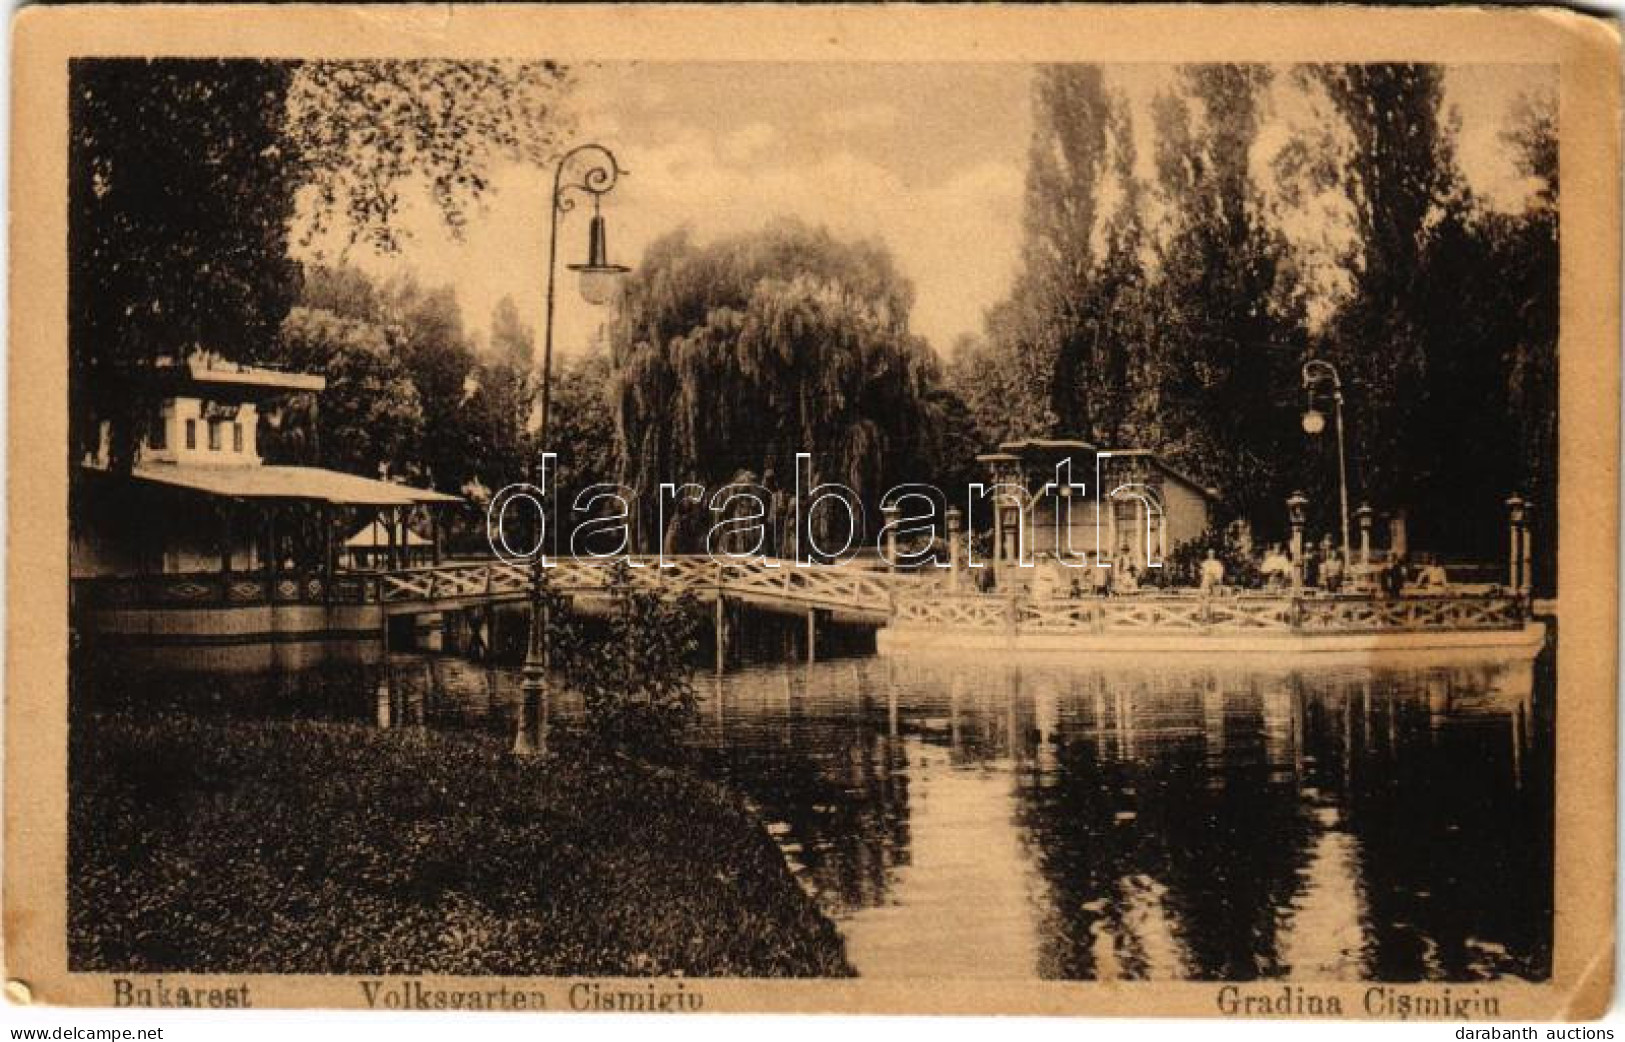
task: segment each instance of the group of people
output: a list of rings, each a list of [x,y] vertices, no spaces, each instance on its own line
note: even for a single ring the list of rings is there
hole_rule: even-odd
[[[1144,564],[1124,546],[1114,558],[1104,554],[1081,554],[1077,564],[1065,564],[1053,556],[1035,561],[1031,569],[1024,569],[1028,595],[1042,599],[1063,597],[1080,598],[1086,596],[1119,596],[1138,592],[1144,575]],[[978,592],[990,593],[995,591],[998,581],[995,570],[990,566],[973,570]],[[1099,567],[1103,559],[1111,567]]]
[[[1414,563],[1408,556],[1346,565],[1341,551],[1328,540],[1306,548],[1296,570],[1290,552],[1280,544],[1272,544],[1251,563],[1232,569],[1213,547],[1206,549],[1188,577],[1204,594],[1231,588],[1262,588],[1267,590],[1308,589],[1331,593],[1361,591],[1396,597],[1405,592],[1439,592],[1450,586],[1446,570],[1436,557],[1422,554]],[[1039,599],[1136,594],[1146,579],[1145,563],[1124,547],[1102,567],[1098,566],[1107,555],[1083,554],[1077,563],[1066,563],[1052,556],[1042,557],[1029,568],[1016,572],[1027,595]],[[981,567],[972,571],[978,592],[994,593],[1000,580],[992,567]],[[1157,580],[1163,585],[1166,571]]]
[[[1434,555],[1423,554],[1414,562],[1406,555],[1365,563],[1356,562],[1346,565],[1342,554],[1327,536],[1318,547],[1311,545],[1304,550],[1299,581],[1302,587],[1336,593],[1352,587],[1365,591],[1375,591],[1391,597],[1398,597],[1408,588],[1426,592],[1438,592],[1449,587],[1449,578],[1445,568]],[[1293,564],[1289,553],[1279,544],[1271,544],[1262,557],[1258,570],[1266,589],[1282,589],[1292,586],[1294,581]]]

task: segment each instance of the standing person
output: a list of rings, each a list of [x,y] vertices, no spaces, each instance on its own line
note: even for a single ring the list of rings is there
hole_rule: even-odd
[[[1200,589],[1205,593],[1211,593],[1224,583],[1225,573],[1223,562],[1218,559],[1214,550],[1210,547],[1206,552],[1206,556],[1200,566]]]
[[[1096,596],[1103,597],[1108,595],[1112,569],[1104,566],[1103,554],[1097,552],[1093,557],[1088,559],[1089,583],[1090,592]]]
[[[484,605],[472,613],[468,620],[469,636],[466,655],[476,661],[482,661],[487,658],[489,651],[486,635],[489,625],[491,609],[489,605]]]
[[[1303,573],[1303,584],[1305,588],[1317,588],[1320,583],[1320,576],[1321,564],[1318,551],[1315,547],[1309,546],[1304,550]]]
[[[768,506],[768,546],[772,555],[780,560],[789,560],[793,551],[791,545],[793,523],[790,497],[778,485],[774,469],[770,464],[763,470],[762,485],[770,492],[770,502]]]
[[[1051,574],[1053,591],[1052,597],[1075,596],[1076,582],[1073,574],[1074,570],[1063,563],[1058,553],[1050,559],[1049,567]]]
[[[1043,560],[1035,561],[1029,587],[1029,595],[1034,599],[1042,600],[1055,597],[1054,574],[1049,563]]]
[[[1389,561],[1383,570],[1381,580],[1385,595],[1391,598],[1399,598],[1402,594],[1405,581],[1405,560],[1402,556]]]
[[[1117,558],[1113,563],[1112,574],[1112,592],[1117,595],[1131,594],[1138,591],[1138,579],[1129,548],[1126,544],[1120,548]]]
[[[1277,589],[1289,584],[1292,570],[1290,562],[1278,543],[1272,543],[1261,564],[1260,571],[1268,588]]]
[[[1340,589],[1343,579],[1343,566],[1341,556],[1328,547],[1321,571],[1322,586],[1329,592],[1336,593]]]

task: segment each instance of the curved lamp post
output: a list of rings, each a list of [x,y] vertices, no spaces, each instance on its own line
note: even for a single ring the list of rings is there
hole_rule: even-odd
[[[601,200],[628,171],[620,167],[613,152],[598,143],[586,143],[565,151],[556,164],[551,198],[544,343],[540,388],[538,449],[546,451],[550,428],[550,388],[553,349],[559,218],[574,209],[580,196],[591,200],[593,211],[589,226],[587,261],[567,266],[579,275],[581,296],[591,305],[609,304],[629,268],[608,262],[605,224],[600,209]],[[531,616],[521,686],[521,702],[514,752],[522,754],[546,753],[547,672],[550,658],[550,628],[545,598],[546,573],[541,545],[537,545],[530,576]],[[531,460],[533,485],[537,460]]]
[[[1292,589],[1296,591],[1302,587],[1304,576],[1303,551],[1303,530],[1308,500],[1301,491],[1294,491],[1286,500],[1291,533],[1290,542]]]
[[[1303,431],[1312,436],[1317,436],[1325,430],[1326,416],[1315,407],[1316,388],[1323,384],[1329,387],[1333,406],[1337,440],[1340,498],[1342,558],[1345,575],[1352,564],[1349,501],[1346,463],[1342,389],[1339,374],[1333,365],[1321,359],[1311,359],[1302,366],[1302,380],[1306,398],[1306,407],[1302,419]]]

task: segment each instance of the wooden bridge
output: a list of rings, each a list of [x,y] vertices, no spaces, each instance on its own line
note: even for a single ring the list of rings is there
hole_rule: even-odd
[[[634,587],[671,595],[688,594],[713,607],[716,668],[722,672],[737,646],[745,609],[764,614],[796,617],[797,641],[808,661],[815,660],[832,627],[866,633],[872,646],[873,634],[893,617],[892,597],[883,573],[846,566],[796,567],[793,562],[770,559],[719,562],[707,556],[630,557],[627,576]],[[528,564],[497,561],[477,561],[383,572],[371,577],[363,596],[371,595],[381,609],[386,635],[391,618],[442,613],[450,619],[460,612],[529,601],[532,591],[532,569]],[[588,611],[612,597],[609,563],[562,559],[546,569],[548,586]]]
[[[707,556],[631,558],[630,582],[645,589],[688,594],[713,607],[718,667],[739,644],[749,617],[758,636],[772,630],[811,659],[824,639],[867,641],[870,647],[1019,648],[1080,651],[1286,651],[1362,646],[1470,647],[1538,643],[1544,628],[1530,620],[1531,602],[1498,586],[1388,598],[1369,593],[1228,590],[1208,595],[1194,590],[1148,590],[1117,597],[1043,597],[1015,587],[1000,593],[974,593],[945,572],[891,574],[849,565],[798,567],[786,560],[717,561]],[[205,627],[196,620],[217,615],[239,640],[256,625],[303,627],[297,632],[388,635],[392,620],[439,615],[466,628],[486,607],[529,601],[532,570],[523,564],[475,559],[386,572],[179,574],[77,580],[73,588],[80,616],[105,633],[177,639]],[[604,563],[562,559],[548,569],[548,584],[589,612],[608,603],[612,573]]]
[[[630,557],[628,574],[633,586],[675,594],[689,592],[705,603],[722,598],[764,610],[795,614],[820,610],[881,625],[892,616],[892,601],[885,575],[853,567],[797,567],[789,561],[770,560],[718,562],[706,556]],[[531,568],[524,564],[491,561],[449,564],[379,573],[376,577],[376,599],[388,615],[454,610],[474,605],[522,602],[530,597]],[[570,597],[608,597],[611,571],[604,564],[565,559],[547,569],[549,587]]]

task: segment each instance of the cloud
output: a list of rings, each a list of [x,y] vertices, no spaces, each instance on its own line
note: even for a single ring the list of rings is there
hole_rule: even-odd
[[[722,136],[716,146],[717,155],[726,162],[738,165],[748,164],[762,157],[778,140],[779,134],[775,127],[758,121]]]
[[[690,226],[701,241],[757,229],[776,217],[790,215],[848,238],[877,238],[891,250],[903,275],[916,286],[915,329],[944,351],[959,334],[980,328],[982,312],[1008,290],[1019,252],[1023,169],[1018,162],[989,160],[962,170],[937,185],[921,188],[906,184],[889,167],[847,148],[829,151],[808,164],[777,156],[746,167],[719,162],[708,142],[693,134],[640,154],[641,169],[649,173],[631,184],[614,220],[627,228],[621,239],[635,257],[651,239],[677,227]]]
[[[874,102],[838,109],[821,112],[815,119],[816,126],[823,132],[842,136],[860,132],[873,132],[887,130],[895,126],[900,117],[899,109],[891,103]]]
[[[768,124],[751,124],[720,136],[676,125],[655,144],[632,145],[609,137],[602,138],[633,171],[603,202],[612,260],[635,265],[651,241],[685,225],[702,241],[752,231],[781,216],[793,216],[847,238],[878,238],[892,253],[900,271],[916,288],[913,328],[943,351],[960,335],[980,328],[982,312],[1008,291],[1019,250],[1023,170],[1018,159],[986,160],[924,187],[907,183],[890,167],[851,148],[833,148],[808,161],[779,148],[783,137]],[[525,320],[540,330],[545,317],[548,172],[515,165],[504,168],[462,241],[451,237],[425,203],[411,206],[405,217],[411,236],[398,256],[384,258],[361,251],[351,259],[383,278],[410,266],[426,282],[455,284],[468,326],[483,333],[498,300],[512,295]],[[566,355],[590,344],[607,312],[582,303],[565,266],[585,251],[586,222],[580,209],[560,216],[556,349]]]

